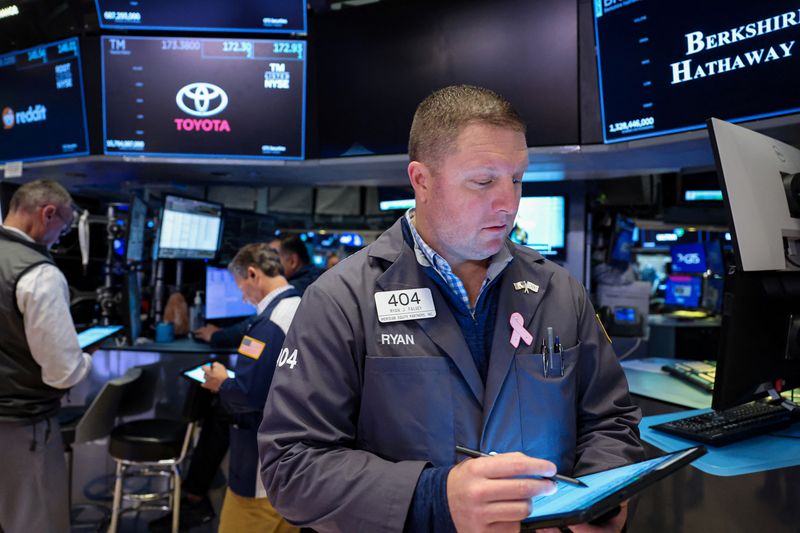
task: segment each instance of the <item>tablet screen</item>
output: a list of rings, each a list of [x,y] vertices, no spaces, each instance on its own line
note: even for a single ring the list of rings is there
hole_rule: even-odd
[[[211,363],[205,363],[189,370],[184,371],[183,375],[200,383],[205,383],[205,375],[203,369],[203,367]],[[229,378],[235,378],[235,372],[229,369],[228,368],[227,373]]]
[[[624,466],[578,478],[585,483],[588,487],[580,487],[558,482],[558,489],[556,493],[546,496],[540,496],[533,499],[533,509],[528,518],[533,519],[554,515],[571,514],[587,508],[620,489],[635,482],[648,473],[665,466],[680,456],[684,455],[686,451],[682,451],[642,462]]]
[[[108,337],[121,330],[122,326],[113,325],[115,326],[99,326],[93,327],[77,334],[80,348],[83,349],[96,343]]]

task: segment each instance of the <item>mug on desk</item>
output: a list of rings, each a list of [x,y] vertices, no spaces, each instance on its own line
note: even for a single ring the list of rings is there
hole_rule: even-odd
[[[155,332],[155,342],[160,343],[168,343],[174,341],[174,325],[170,322],[161,322],[156,325]]]

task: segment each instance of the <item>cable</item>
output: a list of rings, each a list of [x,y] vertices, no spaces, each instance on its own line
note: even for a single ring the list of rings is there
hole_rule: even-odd
[[[639,337],[631,348],[624,354],[618,357],[620,361],[625,359],[630,356],[638,349],[641,344],[642,341],[642,337]]]

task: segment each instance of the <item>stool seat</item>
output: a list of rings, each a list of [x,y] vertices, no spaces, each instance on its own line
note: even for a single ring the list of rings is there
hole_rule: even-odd
[[[129,422],[115,427],[110,435],[109,454],[116,459],[124,461],[147,462],[155,462],[180,458],[185,436],[187,424],[183,422],[163,419],[147,419]]]

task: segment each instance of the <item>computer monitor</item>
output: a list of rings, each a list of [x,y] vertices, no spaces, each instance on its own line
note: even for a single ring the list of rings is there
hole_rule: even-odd
[[[220,204],[167,195],[164,200],[164,204],[158,234],[158,259],[213,259],[218,251],[222,227],[222,205]]]
[[[800,238],[800,150],[761,134],[715,119],[709,119],[708,124],[724,201],[729,214],[735,250],[736,266],[726,275],[720,347],[712,403],[714,409],[725,409],[763,397],[772,389],[779,392],[800,386],[800,268],[794,265]]]
[[[796,273],[739,272],[727,277],[726,282],[720,345],[712,402],[712,407],[717,410],[730,408],[766,396],[769,389],[784,390],[800,387],[800,275]]]
[[[670,248],[672,260],[672,273],[705,273],[707,270],[707,265],[705,249],[703,243],[697,243],[693,244],[688,244],[674,245]]]
[[[703,292],[700,307],[712,313],[717,315],[721,313],[724,293],[724,280],[719,277],[711,276],[703,279]]]
[[[725,264],[721,241],[719,240],[711,240],[704,243],[704,248],[707,268],[713,275],[724,276],[725,272]]]
[[[632,262],[633,258],[632,250],[636,243],[638,231],[632,221],[621,217],[617,217],[614,230],[611,237],[611,243],[609,247],[609,262],[616,263],[623,263],[627,264]]]
[[[741,271],[767,271],[800,270],[800,265],[796,266],[791,263],[800,263],[800,149],[739,126],[713,118],[708,121],[709,131],[723,193],[724,202],[730,217],[737,265]]]
[[[700,304],[700,300],[702,289],[702,277],[687,275],[670,275],[667,280],[665,294],[665,305],[687,309],[697,309]]]
[[[126,237],[126,258],[127,262],[140,262],[144,260],[144,235],[147,216],[147,204],[137,196],[134,196],[131,201],[128,214]]]
[[[206,265],[206,286],[205,319],[219,319],[251,316],[256,313],[256,309],[251,305],[244,302],[242,293],[238,288],[231,273],[225,268]]]
[[[566,212],[564,196],[527,196],[521,198],[515,224],[509,236],[513,242],[530,247],[549,259],[562,261],[566,260]]]
[[[125,273],[124,278],[124,312],[123,320],[129,344],[133,345],[137,339],[142,335],[141,312],[141,294],[138,273],[132,270]]]

